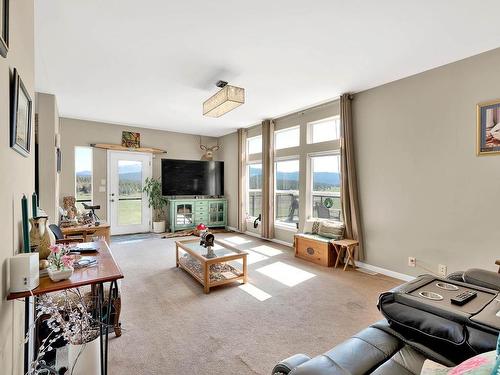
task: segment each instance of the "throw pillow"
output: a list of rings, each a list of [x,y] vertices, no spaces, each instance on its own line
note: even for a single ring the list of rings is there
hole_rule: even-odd
[[[421,371],[421,375],[500,375],[500,335],[497,342],[497,350],[480,354],[469,359],[454,367],[450,368],[430,360],[426,360]]]
[[[329,221],[323,221],[320,223],[319,230],[318,234],[325,237],[331,238],[336,240],[341,239],[343,238],[344,234],[345,224],[339,221],[331,221],[327,220]]]
[[[319,232],[321,222],[317,220],[315,221],[314,222],[312,228],[312,233],[314,234],[318,234]]]
[[[304,225],[304,227],[303,232],[306,233],[318,234],[319,229],[320,221],[315,219],[307,219]]]
[[[491,375],[496,374],[492,372],[496,361],[496,354],[495,350],[490,352],[483,353],[469,359],[454,367],[447,367],[430,360],[426,360],[421,371],[421,375]]]

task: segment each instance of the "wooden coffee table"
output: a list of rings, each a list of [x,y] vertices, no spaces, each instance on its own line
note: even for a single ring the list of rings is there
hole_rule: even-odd
[[[247,253],[220,241],[216,240],[213,248],[216,258],[206,258],[207,249],[200,245],[200,239],[191,239],[187,240],[176,241],[176,266],[182,268],[203,285],[205,293],[209,293],[210,289],[215,286],[222,285],[238,281],[247,282]]]

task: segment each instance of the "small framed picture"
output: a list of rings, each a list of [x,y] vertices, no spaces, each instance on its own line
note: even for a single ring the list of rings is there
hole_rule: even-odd
[[[9,41],[9,0],[0,0],[0,56],[7,57]]]
[[[30,154],[31,142],[31,128],[32,106],[32,101],[27,90],[18,73],[17,69],[14,69],[11,93],[11,107],[10,146],[19,153],[26,157]]]
[[[123,147],[132,148],[140,148],[140,133],[135,132],[123,131],[122,132],[122,145]]]
[[[493,101],[485,102],[477,104],[477,155],[500,154],[500,100]]]

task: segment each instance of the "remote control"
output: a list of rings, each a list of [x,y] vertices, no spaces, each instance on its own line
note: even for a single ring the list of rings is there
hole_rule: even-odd
[[[452,298],[451,299],[451,303],[457,305],[461,306],[465,304],[476,297],[477,297],[477,292],[468,290],[463,292]]]

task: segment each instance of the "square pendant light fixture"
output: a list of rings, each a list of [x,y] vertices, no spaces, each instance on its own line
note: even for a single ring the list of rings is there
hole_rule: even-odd
[[[203,103],[203,115],[205,116],[217,118],[236,108],[245,102],[245,92],[244,88],[237,87],[229,85],[224,81],[218,81],[216,86],[222,89]]]

